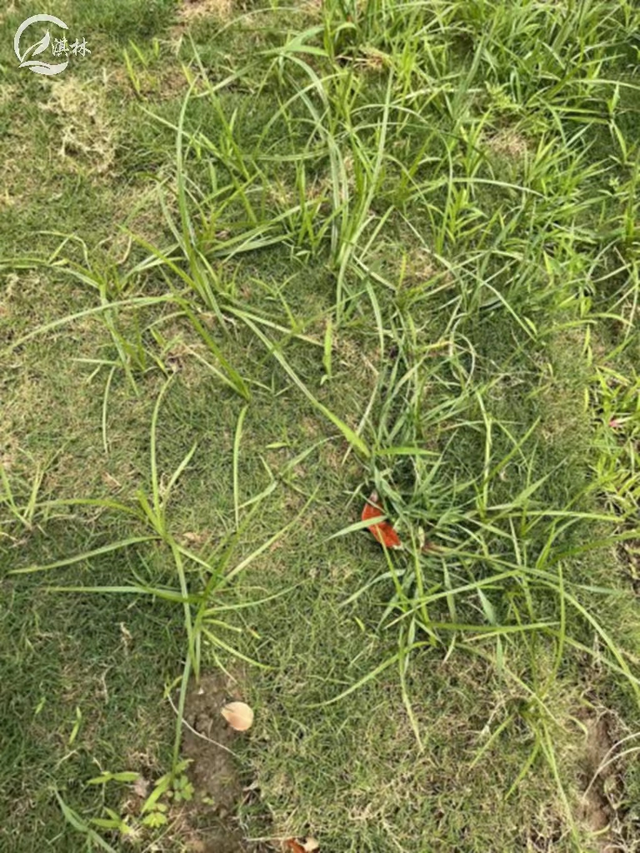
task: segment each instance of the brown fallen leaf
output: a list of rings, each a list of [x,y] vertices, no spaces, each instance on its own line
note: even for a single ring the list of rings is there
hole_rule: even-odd
[[[244,702],[234,701],[226,705],[222,708],[221,713],[231,728],[237,731],[246,731],[252,726],[254,718],[254,713],[251,707]]]

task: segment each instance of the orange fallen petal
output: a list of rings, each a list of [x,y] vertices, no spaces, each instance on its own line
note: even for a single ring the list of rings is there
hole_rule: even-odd
[[[379,543],[389,548],[401,548],[402,544],[398,535],[392,525],[388,522],[384,520],[368,525],[368,529]],[[373,492],[363,509],[362,514],[362,520],[366,521],[370,519],[379,518],[384,512],[378,503],[379,499],[377,492]]]
[[[319,850],[320,846],[317,840],[312,837],[307,837],[305,841],[302,842],[293,838],[287,839],[283,842],[284,848],[295,853],[312,853]]]

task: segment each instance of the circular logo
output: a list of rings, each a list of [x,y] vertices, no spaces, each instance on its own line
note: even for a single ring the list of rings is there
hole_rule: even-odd
[[[20,62],[20,68],[26,67],[35,73],[52,76],[58,74],[66,69],[68,61],[56,64],[52,64],[33,58],[44,52],[49,46],[51,42],[51,36],[48,29],[43,38],[39,41],[26,48],[23,53],[20,44],[22,35],[28,27],[35,23],[52,23],[65,30],[69,29],[64,22],[55,16],[44,14],[38,14],[27,19],[19,26],[14,38],[14,50]]]

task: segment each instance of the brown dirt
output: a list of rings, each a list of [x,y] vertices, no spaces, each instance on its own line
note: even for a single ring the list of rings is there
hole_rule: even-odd
[[[583,720],[587,732],[582,763],[581,782],[585,793],[582,798],[580,812],[581,821],[588,832],[596,834],[594,841],[594,849],[601,853],[614,853],[620,849],[614,840],[611,825],[615,817],[615,812],[611,805],[610,795],[617,786],[612,765],[600,770],[602,764],[606,761],[614,742],[611,735],[613,720],[607,713],[596,716],[590,716]]]
[[[230,700],[241,699],[235,686],[221,672],[202,677],[199,684],[192,683],[186,698],[184,718],[191,729],[185,727],[182,749],[183,757],[193,760],[187,772],[196,792],[188,810],[190,824],[197,828],[198,839],[193,842],[191,849],[200,853],[258,853],[255,846],[245,842],[236,814],[238,807],[245,798],[245,791],[240,777],[239,764],[233,753],[239,739],[250,735],[236,733],[227,724],[219,711]]]

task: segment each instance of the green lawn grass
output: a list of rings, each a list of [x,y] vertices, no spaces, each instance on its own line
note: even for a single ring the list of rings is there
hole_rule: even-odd
[[[2,761],[0,765],[0,851],[206,850],[207,802],[195,817],[176,802],[184,784],[179,718],[190,678],[226,670],[256,712],[254,728],[238,744],[240,777],[253,791],[235,814],[251,849],[280,849],[281,838],[314,836],[327,853],[438,853],[636,850],[640,829],[637,735],[640,724],[638,584],[639,288],[637,213],[640,13],[631,2],[451,0],[244,4],[154,1],[15,3],[0,15],[0,154],[5,167],[0,203],[0,516]],[[16,68],[12,34],[26,16],[45,11],[60,16],[93,50],[56,79]],[[385,550],[363,528],[359,515],[374,488],[405,547]],[[165,787],[162,813],[135,800],[134,776]]]

